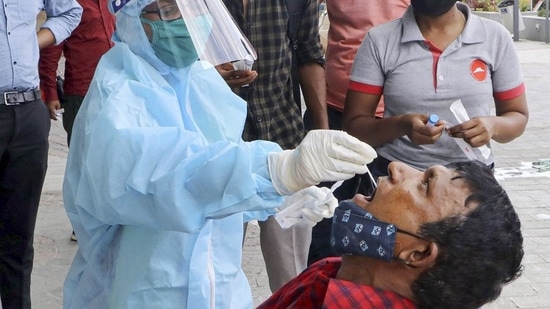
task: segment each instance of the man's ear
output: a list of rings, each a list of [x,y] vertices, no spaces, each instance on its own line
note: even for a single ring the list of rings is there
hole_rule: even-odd
[[[439,248],[436,243],[432,242],[428,243],[424,242],[402,251],[398,255],[400,260],[404,262],[405,264],[414,268],[420,268],[425,269],[430,267],[434,265],[436,260],[439,253]]]

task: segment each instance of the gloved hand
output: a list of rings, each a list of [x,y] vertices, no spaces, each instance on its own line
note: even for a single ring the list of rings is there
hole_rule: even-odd
[[[307,190],[310,188],[320,189],[315,193],[309,191],[310,197],[312,194],[317,195],[316,202],[308,203],[305,204],[301,211],[303,218],[311,222],[317,223],[318,222],[325,218],[332,218],[335,210],[338,205],[338,201],[333,194],[328,188],[324,187],[320,188],[316,187],[310,187],[302,190],[302,191]],[[320,198],[323,196],[324,194],[324,198]]]
[[[269,170],[272,182],[277,192],[282,195],[288,195],[310,186],[318,184],[323,181],[335,181],[348,179],[357,174],[363,174],[367,172],[366,164],[370,163],[377,155],[374,149],[367,144],[362,142],[343,131],[329,130],[311,130],[296,149],[268,154],[268,162]]]
[[[335,209],[338,205],[338,201],[333,195],[331,190],[325,187],[321,188],[312,186],[301,190],[289,196],[285,197],[285,200],[279,211],[274,216],[279,225],[285,229],[301,221],[313,226],[324,218],[332,218]]]

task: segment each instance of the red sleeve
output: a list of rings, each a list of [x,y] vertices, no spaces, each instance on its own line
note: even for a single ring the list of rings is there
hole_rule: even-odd
[[[44,48],[40,52],[39,67],[40,87],[43,93],[43,98],[46,102],[55,101],[59,100],[57,93],[56,79],[57,73],[58,63],[61,57],[62,52],[64,44],[62,42],[61,44]]]
[[[521,83],[520,85],[512,89],[506,91],[496,92],[493,95],[496,100],[499,100],[504,101],[513,99],[525,93],[525,87],[524,83]]]
[[[383,93],[383,86],[379,86],[367,84],[362,83],[351,80],[350,80],[348,88],[349,89],[359,92],[376,95],[382,95]]]

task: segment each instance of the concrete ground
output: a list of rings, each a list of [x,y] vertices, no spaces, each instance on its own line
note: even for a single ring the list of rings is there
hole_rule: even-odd
[[[527,130],[521,137],[510,143],[502,145],[494,143],[494,151],[496,158],[496,172],[502,184],[507,190],[521,218],[525,245],[524,272],[522,277],[505,288],[500,298],[484,308],[527,308],[550,309],[550,172],[541,173],[531,168],[531,162],[541,159],[550,159],[550,109],[549,105],[550,73],[550,45],[539,42],[527,41],[520,41],[515,43],[519,51],[527,88],[527,94],[531,115]],[[78,244],[69,240],[71,227],[64,211],[61,190],[67,152],[65,137],[60,121],[52,122],[49,168],[39,210],[35,239],[35,260],[32,281],[32,300],[35,308],[46,309],[61,309],[62,299],[62,284]],[[259,247],[258,225],[250,224],[244,247],[243,264],[253,292],[255,305],[270,296],[264,262]]]

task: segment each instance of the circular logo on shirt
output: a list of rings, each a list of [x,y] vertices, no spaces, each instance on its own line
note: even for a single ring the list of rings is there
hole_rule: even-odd
[[[471,62],[470,69],[471,74],[475,80],[479,81],[483,81],[486,79],[487,75],[487,66],[482,60],[478,59],[477,59]]]

